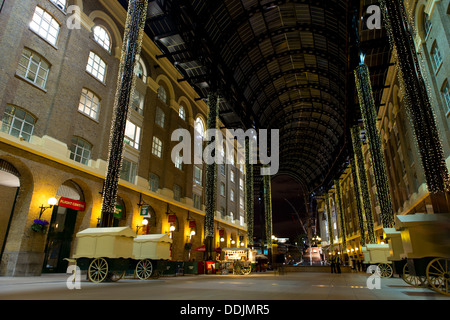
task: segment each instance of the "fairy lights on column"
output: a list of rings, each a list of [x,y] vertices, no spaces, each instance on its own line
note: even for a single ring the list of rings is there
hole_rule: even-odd
[[[140,54],[147,12],[148,0],[130,0],[128,6],[128,11],[122,47],[122,52],[114,107],[112,124],[109,145],[109,155],[107,165],[107,171],[102,193],[103,195],[101,213],[101,227],[107,227],[111,226],[115,209],[117,195],[118,183],[121,171],[124,140],[124,134],[130,101],[133,95],[135,85],[134,68],[135,68],[136,56]]]
[[[355,165],[355,171],[357,176],[356,181],[361,193],[363,208],[366,221],[367,225],[366,225],[368,233],[367,238],[368,243],[372,244],[376,243],[374,228],[374,224],[372,208],[371,199],[369,191],[368,179],[367,172],[365,168],[363,155],[362,148],[362,142],[360,138],[360,126],[353,126],[351,129],[351,134]]]
[[[325,196],[325,200],[327,215],[328,225],[329,233],[329,237],[330,247],[332,251],[333,249],[333,245],[334,241],[333,236],[332,214],[331,215],[330,201],[328,191]]]
[[[390,228],[394,226],[394,217],[390,195],[390,189],[388,181],[385,158],[382,149],[381,138],[376,125],[377,119],[377,115],[375,103],[372,90],[368,66],[361,61],[361,64],[354,70],[356,84],[360,105],[361,111],[364,121],[364,127],[366,131],[368,139],[372,166],[373,166],[374,177],[381,211],[381,218],[383,227]]]
[[[265,219],[266,240],[268,249],[272,249],[272,232],[273,234],[272,225],[272,208],[271,185],[271,176],[269,175],[263,175],[264,197]]]
[[[402,90],[405,95],[406,105],[408,113],[415,135],[419,152],[427,183],[428,189],[432,195],[445,195],[449,190],[449,176],[445,161],[443,149],[439,135],[434,113],[427,93],[428,89],[421,73],[416,51],[403,1],[385,0],[380,1],[384,19],[391,46],[397,53],[397,67]],[[444,205],[441,212],[448,210],[448,205]],[[434,208],[435,212],[440,208]]]
[[[250,158],[252,150],[251,149],[251,144],[249,140],[246,140],[245,145],[245,196],[246,202],[247,224],[247,242],[249,247],[251,247],[255,244],[253,242],[254,222],[254,193],[253,170],[253,164],[250,163]]]
[[[204,225],[206,250],[205,253],[209,255],[207,258],[212,259],[213,242],[214,236],[214,219],[216,207],[216,199],[217,167],[216,160],[211,163],[206,165],[206,177],[205,200],[205,221]],[[218,129],[219,101],[219,96],[213,92],[208,93],[208,101],[207,101],[209,112],[207,123],[207,129]],[[210,143],[215,143],[215,141],[211,141]],[[216,150],[212,151],[216,153]]]
[[[337,213],[340,218],[339,221],[341,233],[343,250],[345,251],[347,247],[347,242],[346,233],[345,222],[344,209],[342,203],[341,191],[340,182],[339,180],[335,180],[336,192],[336,207],[338,208]]]
[[[363,209],[362,207],[361,194],[358,182],[357,172],[356,165],[354,157],[350,157],[350,162],[351,170],[352,174],[353,186],[355,197],[357,210],[357,214],[359,223],[360,234],[361,234],[360,240],[361,246],[365,246],[366,242],[366,238],[364,224]]]

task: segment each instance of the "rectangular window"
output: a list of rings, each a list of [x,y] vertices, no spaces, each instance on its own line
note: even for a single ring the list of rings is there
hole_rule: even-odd
[[[234,201],[234,191],[232,188],[230,191],[230,200],[233,201]]]
[[[230,180],[231,182],[235,182],[234,179],[234,171],[232,168],[230,171]]]
[[[91,155],[92,145],[86,141],[78,137],[73,137],[72,140],[72,144],[70,150],[70,159],[83,164],[88,165]]]
[[[22,50],[22,55],[19,61],[19,65],[17,70],[17,74],[24,78],[28,80],[39,87],[45,88],[50,68],[48,64],[37,54],[27,49]]]
[[[178,185],[174,185],[173,188],[174,196],[174,200],[179,201],[181,200],[181,187]]]
[[[25,141],[29,142],[33,134],[35,122],[35,118],[23,110],[22,109],[7,105],[3,117],[2,122],[2,126],[1,130],[6,133],[15,137],[21,138]]]
[[[202,171],[199,167],[195,166],[194,167],[194,182],[197,184],[202,185]]]
[[[100,103],[100,99],[92,92],[84,88],[83,87],[78,109],[78,110],[83,113],[95,120],[98,120],[99,114]]]
[[[36,7],[30,26],[31,29],[44,39],[53,45],[56,45],[56,43],[60,28],[59,24],[50,14],[39,7]]]
[[[135,124],[128,120],[127,119],[126,125],[124,142],[134,148],[138,150],[139,150],[140,144],[141,132],[141,128]]]
[[[141,115],[143,115],[144,109],[144,102],[145,100],[144,95],[137,90],[134,91],[134,96],[133,98],[131,107]]]
[[[174,163],[176,168],[180,170],[183,170],[182,155],[181,157],[178,153],[175,157],[175,161]]]
[[[242,190],[243,192],[244,188],[244,180],[241,176],[240,181],[239,185],[241,191]]]
[[[120,178],[126,181],[133,183],[135,183],[135,180],[137,172],[137,164],[133,162],[126,159],[123,159],[122,164],[122,166]]]
[[[155,123],[164,128],[165,118],[165,114],[162,110],[161,108],[157,107],[156,110],[156,114]]]
[[[159,176],[158,176],[155,174],[151,173],[150,175],[149,184],[149,189],[154,192],[157,192],[159,188]]]
[[[225,185],[224,183],[220,183],[220,194],[221,196],[225,196]]]
[[[196,208],[200,210],[202,209],[202,197],[199,195],[194,193],[193,196],[193,202],[194,208]]]
[[[158,156],[156,157],[162,158],[162,149],[163,145],[161,140],[159,138],[155,137],[153,138],[152,151],[153,155]]]
[[[89,55],[88,63],[87,64],[86,71],[103,83],[105,81],[106,71],[106,64],[98,55],[91,51]]]
[[[431,52],[433,58],[435,71],[437,72],[442,62],[442,57],[439,49],[437,45],[437,43],[435,43],[433,48]]]
[[[450,112],[450,85],[448,80],[447,82],[443,92],[444,99],[446,104],[447,112]]]

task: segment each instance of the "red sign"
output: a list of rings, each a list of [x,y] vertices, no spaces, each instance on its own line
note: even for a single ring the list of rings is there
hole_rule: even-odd
[[[58,206],[76,210],[79,211],[84,211],[85,209],[86,203],[81,201],[74,200],[69,198],[61,197],[59,201]]]
[[[219,232],[219,236],[224,236],[225,232],[225,230],[224,229],[220,229]]]
[[[193,229],[196,228],[196,221],[191,220],[190,222],[189,220],[189,228]]]
[[[175,223],[176,221],[176,215],[169,215],[168,218],[168,222],[171,223]]]

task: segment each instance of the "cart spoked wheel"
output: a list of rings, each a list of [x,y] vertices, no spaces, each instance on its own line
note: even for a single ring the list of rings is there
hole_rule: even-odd
[[[244,267],[242,270],[244,275],[248,275],[250,274],[252,270],[251,266],[249,267]]]
[[[378,265],[380,273],[380,276],[383,278],[391,278],[393,274],[393,270],[391,264],[381,263],[379,264]]]
[[[90,281],[95,283],[99,283],[103,281],[107,278],[108,274],[108,264],[106,260],[102,258],[95,258],[90,264],[88,270],[88,277]]]
[[[422,286],[426,280],[424,277],[421,277],[413,275],[409,272],[408,265],[407,263],[406,263],[403,268],[403,270],[402,279],[408,284],[412,286],[417,287]]]
[[[426,269],[426,273],[428,282],[434,290],[439,292],[443,294],[450,295],[450,260],[442,258],[436,258],[431,261],[428,265]]]
[[[119,281],[121,279],[125,276],[125,270],[121,271],[113,271],[108,274],[108,281],[115,282]]]
[[[153,272],[153,267],[151,261],[147,259],[143,260],[141,260],[137,263],[135,271],[138,278],[142,280],[145,280],[150,278]]]

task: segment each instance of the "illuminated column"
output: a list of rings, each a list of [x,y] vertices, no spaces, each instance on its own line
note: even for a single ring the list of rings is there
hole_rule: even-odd
[[[135,68],[136,56],[140,53],[147,11],[148,0],[130,0],[128,6],[128,11],[122,47],[122,53],[115,99],[111,132],[109,144],[109,156],[107,166],[107,171],[102,193],[101,227],[107,227],[112,226],[113,217],[115,209],[118,185],[121,170],[124,139],[124,135],[130,100],[132,99],[135,85],[134,68]]]
[[[358,182],[357,174],[357,170],[354,157],[350,157],[350,162],[351,170],[352,174],[353,186],[355,197],[357,210],[357,214],[359,223],[359,227],[361,236],[361,241],[360,239],[361,246],[365,246],[366,242],[366,238],[364,224],[364,218],[363,211],[360,188]]]
[[[266,239],[267,247],[270,255],[270,253],[272,248],[272,232],[273,234],[272,225],[272,209],[271,186],[271,176],[269,175],[263,175],[264,197],[265,220]]]
[[[343,254],[346,252],[347,246],[345,222],[344,210],[342,205],[341,190],[340,182],[339,180],[335,180],[336,192],[336,202],[338,210],[337,209],[337,214],[340,218],[339,221],[342,239],[342,246]]]
[[[212,259],[214,232],[214,219],[215,215],[217,194],[216,195],[217,173],[217,165],[215,161],[206,165],[206,177],[205,200],[205,220],[204,227],[206,251],[205,250],[206,259]],[[216,93],[212,92],[208,94],[208,104],[209,112],[207,124],[207,129],[218,129],[219,101],[219,97]],[[215,143],[213,140],[209,143]],[[214,154],[217,150],[213,150]],[[215,154],[211,155],[215,157]]]
[[[334,241],[333,236],[332,214],[331,213],[330,202],[328,191],[325,196],[326,206],[327,216],[329,233],[330,249],[333,250],[333,245]]]
[[[351,133],[352,143],[354,155],[356,179],[355,181],[359,188],[361,194],[363,207],[362,205],[364,214],[363,219],[365,217],[367,232],[368,232],[367,239],[368,243],[372,244],[376,243],[372,208],[371,199],[369,191],[367,172],[364,163],[362,148],[362,142],[360,138],[360,126],[355,126],[351,128]]]
[[[435,116],[429,99],[427,87],[421,73],[414,42],[411,33],[403,1],[385,0],[380,1],[384,16],[384,20],[389,37],[391,46],[397,53],[397,65],[401,87],[406,99],[406,106],[416,139],[427,184],[433,204],[433,208],[435,212],[448,212],[449,208],[447,197],[449,189],[449,176],[445,161],[444,154],[436,123]]]
[[[387,175],[385,158],[382,149],[381,138],[376,125],[377,119],[377,113],[371,85],[368,66],[362,63],[354,71],[361,111],[364,121],[364,125],[367,135],[369,144],[369,148],[375,181],[381,212],[381,217],[383,228],[392,228],[394,225],[394,215],[391,202],[390,191]]]
[[[249,138],[245,143],[245,198],[246,202],[247,224],[247,242],[248,247],[252,247],[254,245],[253,241],[254,223],[254,192],[253,169],[253,165],[250,160],[252,150],[250,140]]]

